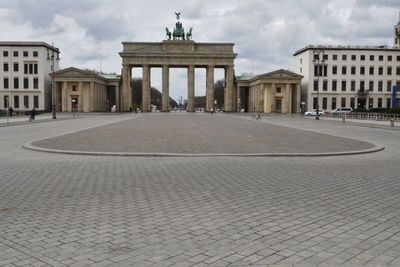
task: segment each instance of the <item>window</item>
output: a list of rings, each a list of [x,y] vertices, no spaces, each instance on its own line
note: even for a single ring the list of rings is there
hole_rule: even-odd
[[[337,82],[338,81],[334,80],[332,82],[332,91],[337,91]]]
[[[379,75],[383,75],[383,67],[379,67],[378,69],[378,73]]]
[[[3,99],[4,107],[5,108],[7,109],[8,107],[8,99],[9,99],[7,95],[4,95]]]
[[[328,55],[326,54],[323,55],[323,60],[328,60]]]
[[[338,56],[335,54],[332,56],[333,60],[337,60]]]
[[[302,73],[302,67],[300,67],[300,73]]]
[[[34,108],[39,108],[39,97],[38,96],[34,96],[33,98],[34,102]]]
[[[38,74],[38,64],[36,63],[25,63],[24,66],[24,74]]]
[[[302,64],[302,58],[300,58],[300,64]]]
[[[26,109],[29,108],[29,96],[25,95],[24,98],[24,106]]]
[[[347,70],[346,66],[342,66],[342,74],[345,75],[347,71]]]
[[[386,107],[389,109],[391,106],[391,98],[387,98],[386,101]]]
[[[382,108],[382,98],[378,98],[378,108]]]
[[[374,68],[375,67],[371,66],[369,68],[369,73],[370,75],[374,75]]]
[[[356,82],[355,81],[351,81],[351,91],[355,91],[356,86]]]
[[[28,57],[28,51],[23,51],[23,57]]]
[[[400,75],[400,67],[397,67],[396,70],[396,75]]]
[[[323,68],[323,76],[326,77],[327,75],[327,65],[324,65]]]
[[[383,55],[379,55],[379,61],[383,61]]]
[[[13,70],[14,72],[18,72],[19,70],[19,64],[18,63],[14,63],[13,66]]]
[[[24,78],[24,89],[29,89],[29,78]]]
[[[4,88],[5,89],[9,89],[9,80],[6,76],[3,80]]]
[[[318,91],[318,80],[314,80],[313,86],[313,90],[316,91]]]
[[[8,72],[9,71],[9,67],[8,63],[4,63],[3,66],[3,70],[4,72]]]
[[[341,99],[341,107],[346,107],[346,99],[347,98],[343,97]]]
[[[333,66],[332,69],[332,74],[335,75],[337,74],[337,66]]]
[[[360,57],[361,61],[365,61],[365,55],[361,55]]]
[[[322,106],[323,109],[327,109],[327,97],[323,97],[322,101],[323,99],[322,103],[323,101]]]
[[[337,101],[336,97],[332,97],[332,101],[331,106],[332,110],[336,109],[337,105],[336,101]]]
[[[341,91],[346,91],[346,82],[344,79],[341,84]]]
[[[14,57],[18,57],[19,53],[18,55],[18,51],[13,51],[13,55]]]
[[[391,81],[387,81],[387,92],[391,92],[392,82]]]
[[[351,55],[351,60],[355,61],[356,59],[356,55]]]
[[[381,92],[383,91],[383,81],[379,81],[378,84],[378,91]]]
[[[355,107],[355,98],[353,97],[351,98],[350,99],[350,105],[353,110]]]
[[[373,101],[374,99],[373,98],[369,98],[368,103],[368,108],[373,108]]]
[[[313,100],[313,109],[317,109],[318,101],[317,97],[314,97]]]
[[[373,91],[374,89],[374,81],[369,81],[369,91]]]
[[[14,78],[14,89],[19,89],[19,79],[18,78]]]
[[[73,85],[75,86],[72,86],[72,91],[77,91],[77,86]]]
[[[364,75],[365,73],[365,68],[366,67],[362,66],[360,68],[360,75]]]
[[[347,60],[347,55],[342,55],[342,60],[345,61]]]
[[[39,87],[39,82],[38,78],[34,78],[33,81],[33,87],[34,89],[38,89]]]
[[[387,75],[392,75],[392,67],[387,67]]]
[[[3,51],[3,57],[8,57],[8,51]]]
[[[356,68],[357,67],[353,66],[351,68],[351,74],[354,75],[356,74]]]
[[[18,95],[14,95],[14,108],[19,108],[19,96]]]
[[[364,81],[360,81],[360,91],[362,91],[362,93],[365,89],[365,82]]]
[[[327,80],[323,80],[323,91],[327,91],[328,87],[328,81]]]
[[[370,57],[370,61],[374,61],[374,55],[370,55],[369,59]]]
[[[396,60],[399,61],[400,61],[400,56],[396,56]]]
[[[392,56],[390,55],[387,57],[388,61],[392,61]]]
[[[281,93],[281,87],[276,87],[276,93]]]

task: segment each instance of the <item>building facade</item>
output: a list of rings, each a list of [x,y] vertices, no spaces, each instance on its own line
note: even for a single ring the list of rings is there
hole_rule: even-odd
[[[300,86],[303,76],[283,69],[252,77],[236,77],[236,85],[237,95],[240,96],[238,103],[239,108],[238,112],[244,109],[245,112],[279,113],[296,113],[300,112]]]
[[[319,89],[319,98],[320,108],[326,110],[332,110],[338,107],[364,108],[368,109],[373,108],[391,108],[393,85],[399,88],[400,82],[400,47],[388,47],[384,46],[374,47],[348,46],[308,46],[297,51],[294,55],[294,68],[295,72],[304,76],[302,83],[302,101],[306,101],[306,109],[310,110],[316,108],[317,102],[317,92]],[[324,54],[319,65],[315,59],[314,51],[323,50]]]
[[[41,111],[47,111],[51,110],[51,84],[52,60],[47,60],[49,53],[59,53],[59,49],[44,42],[0,42],[0,109],[4,110],[11,106],[16,111],[22,111],[34,109]],[[55,71],[59,69],[58,60],[54,60],[54,67]]]
[[[98,74],[72,67],[55,72],[54,74],[56,105],[56,110],[59,112],[109,112],[114,104],[119,112],[120,95],[119,93],[121,76],[108,74],[106,75]]]

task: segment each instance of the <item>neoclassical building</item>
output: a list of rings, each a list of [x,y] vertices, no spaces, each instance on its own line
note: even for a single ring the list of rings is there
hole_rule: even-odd
[[[54,75],[54,79],[56,91],[56,108],[58,112],[105,112],[110,111],[112,106],[115,104],[118,110],[120,95],[119,97],[120,79],[120,75],[102,75],[72,67],[55,72]]]
[[[240,97],[238,101],[240,108],[248,112],[279,113],[296,113],[300,112],[301,82],[303,76],[286,70],[281,69],[276,71],[271,72],[252,77],[236,77],[236,81],[237,93]]]

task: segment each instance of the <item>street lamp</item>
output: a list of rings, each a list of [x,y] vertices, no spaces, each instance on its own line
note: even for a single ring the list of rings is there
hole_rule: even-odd
[[[56,99],[55,88],[54,84],[55,60],[60,61],[59,54],[60,53],[58,49],[54,47],[53,43],[52,46],[51,53],[47,47],[47,56],[46,60],[51,63],[52,77],[51,75],[52,99],[52,119],[56,119]]]
[[[319,78],[321,74],[322,70],[320,63],[325,63],[324,56],[325,51],[321,49],[316,49],[318,50],[313,50],[313,62],[316,63],[317,71],[316,70],[317,82],[317,107],[316,116],[316,120],[319,120],[319,98]]]

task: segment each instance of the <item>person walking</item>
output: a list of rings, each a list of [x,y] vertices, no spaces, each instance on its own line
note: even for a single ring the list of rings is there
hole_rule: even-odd
[[[36,112],[34,107],[31,112],[31,119],[34,120],[35,120],[35,118]]]
[[[13,108],[11,107],[9,107],[9,114],[11,118],[13,113]]]

